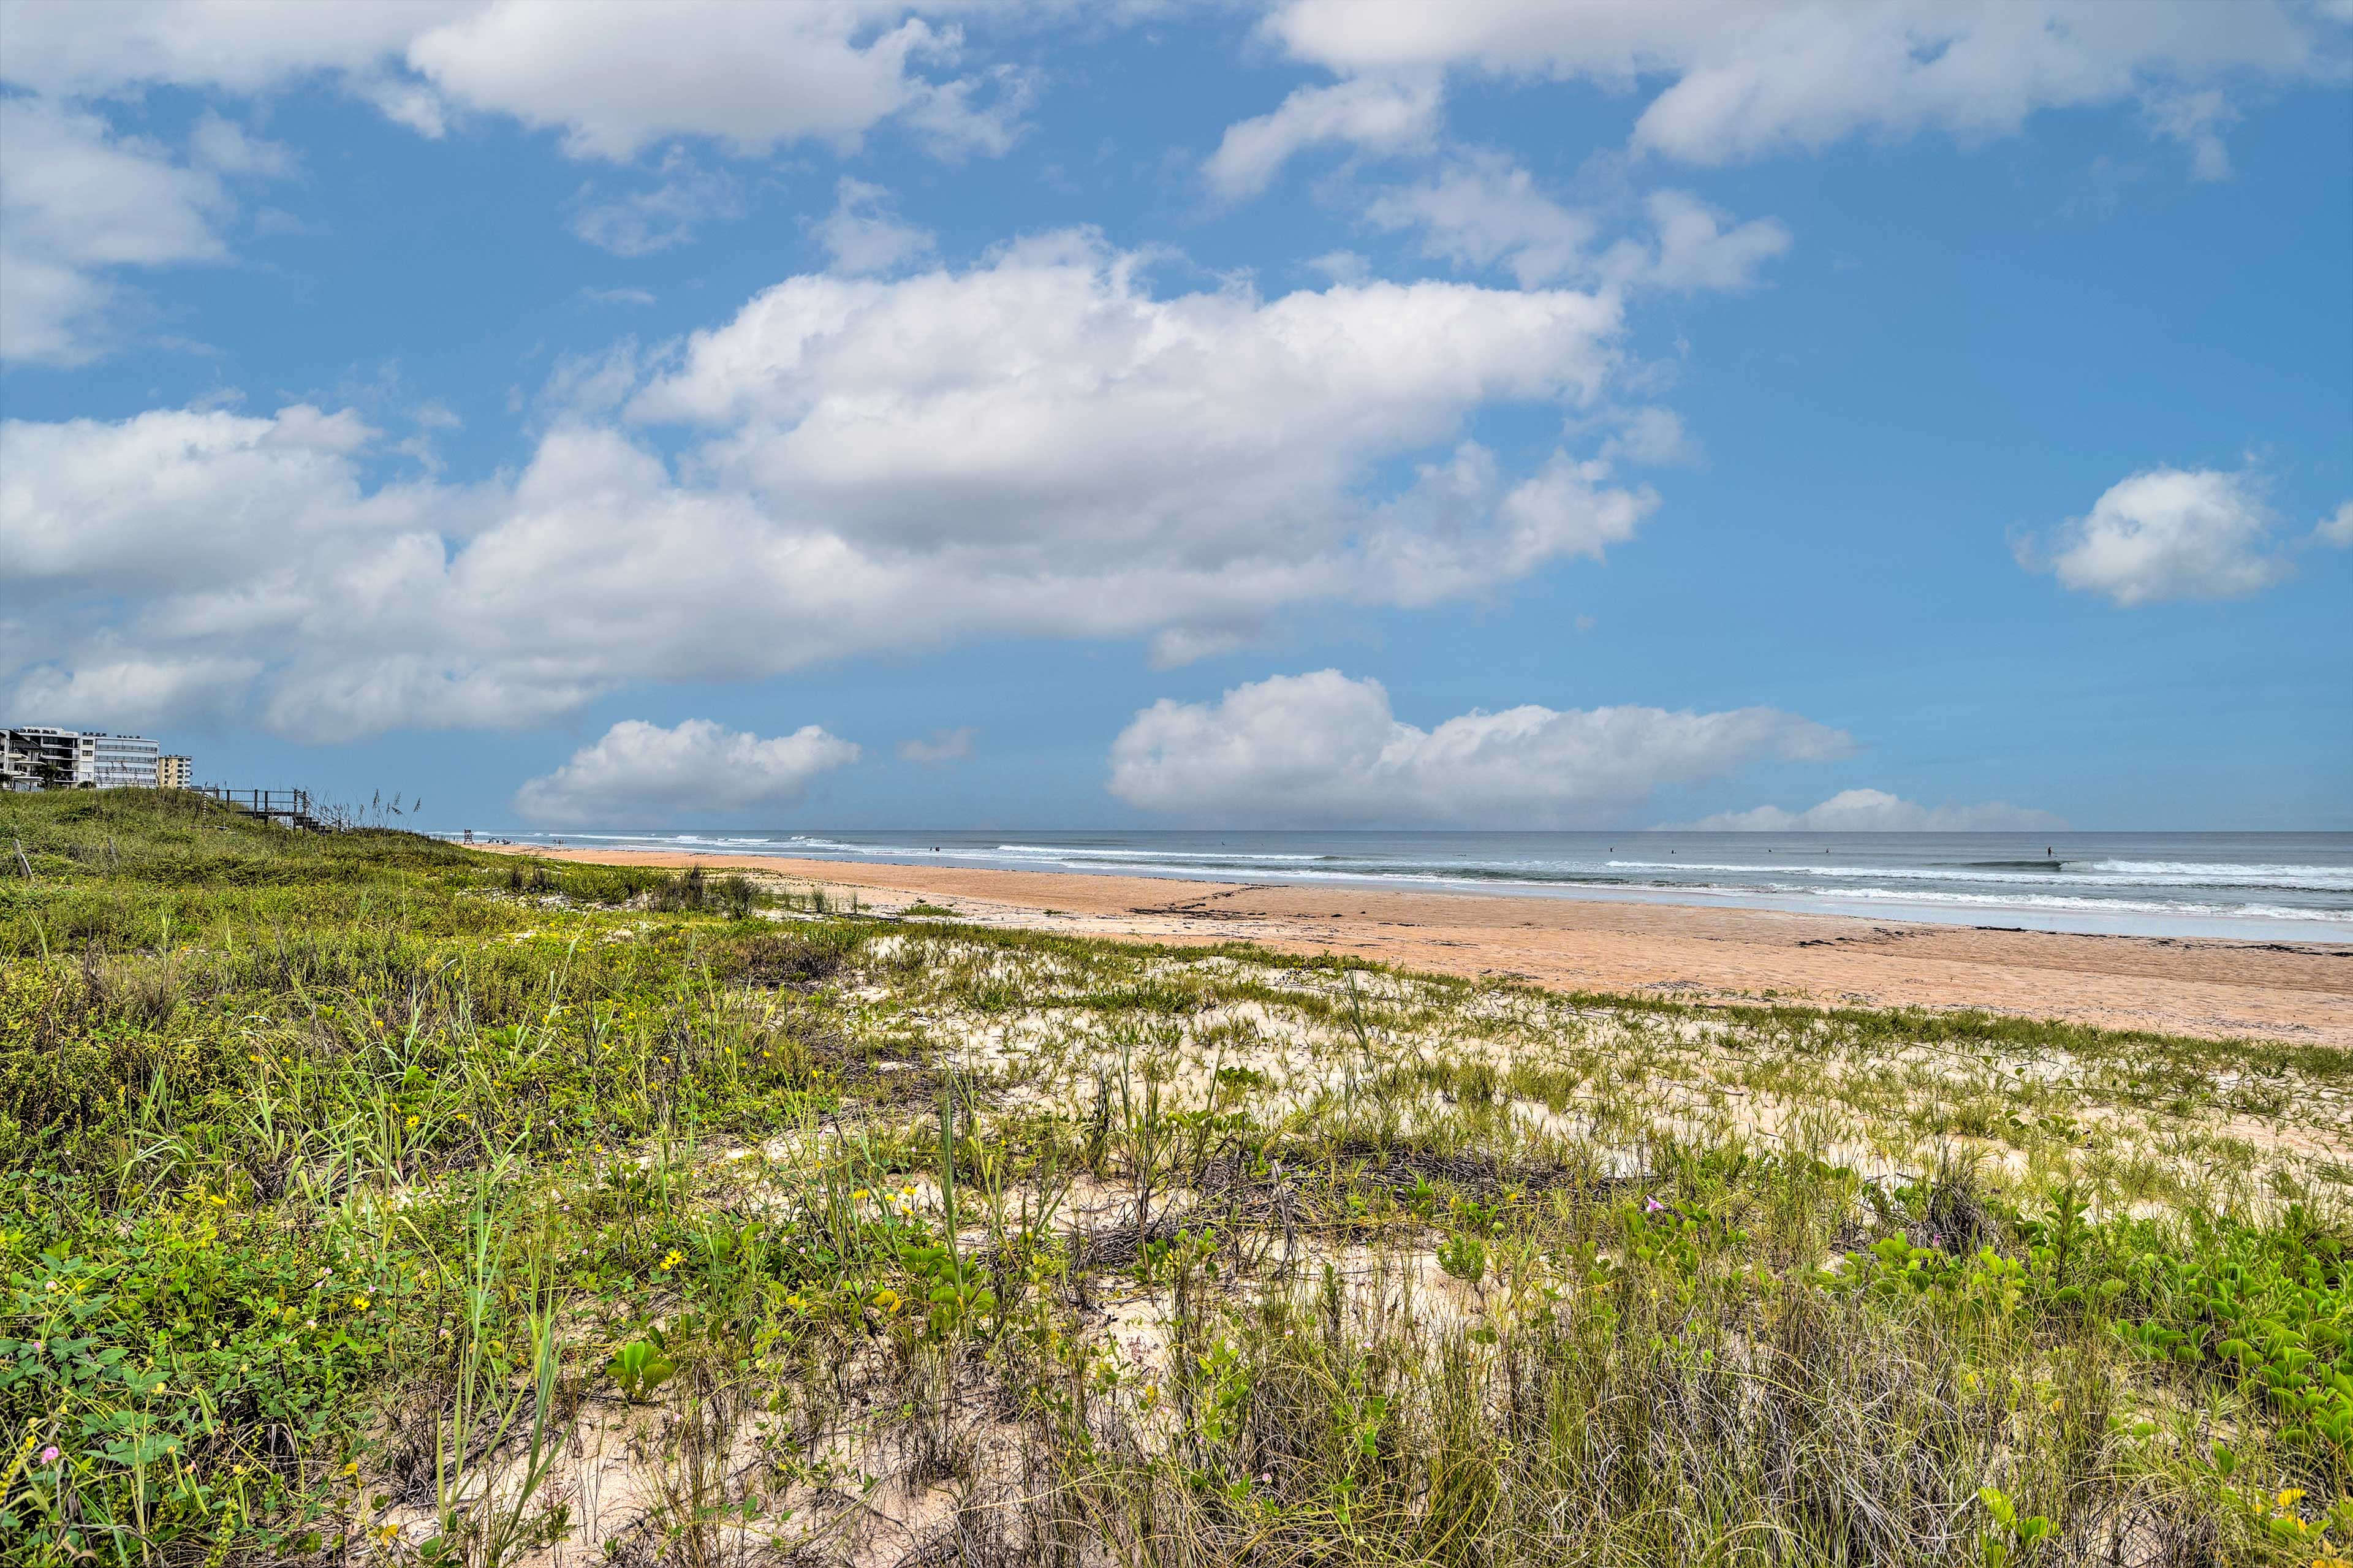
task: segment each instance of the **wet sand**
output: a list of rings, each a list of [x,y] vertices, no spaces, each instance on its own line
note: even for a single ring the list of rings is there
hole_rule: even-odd
[[[1673,996],[1696,1003],[1778,998],[1822,1005],[1967,1008],[2211,1037],[2255,1037],[2353,1047],[2353,945],[2079,935],[1729,908],[1314,886],[1185,881],[1073,873],[856,864],[723,854],[509,847],[507,852],[578,861],[736,871],[849,893],[880,913],[927,900],[976,923],[1173,942],[1253,942],[1285,952],[1348,952],[1426,972],[1514,978],[1557,989]]]

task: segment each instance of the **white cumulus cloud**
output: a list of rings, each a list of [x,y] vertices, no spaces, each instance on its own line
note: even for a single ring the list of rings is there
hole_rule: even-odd
[[[765,6],[709,0],[647,6],[630,0],[498,0],[417,36],[406,50],[408,62],[457,103],[562,130],[567,152],[626,159],[650,142],[683,132],[716,136],[750,153],[802,137],[846,139],[926,98],[931,90],[913,72],[925,60],[953,58],[959,40],[916,17],[882,21],[893,8],[833,4]]]
[[[839,658],[999,636],[1147,639],[1160,663],[1263,638],[1287,609],[1315,604],[1414,605],[1491,597],[1553,563],[1599,554],[1634,533],[1658,499],[1566,449],[1510,465],[1462,433],[1480,408],[1525,403],[1604,418],[1619,366],[1620,305],[1599,294],[1377,283],[1263,298],[1241,285],[1163,296],[1145,286],[1142,259],[1082,234],[1013,245],[979,267],[881,280],[809,274],[774,287],[646,372],[627,344],[574,378],[517,468],[473,485],[373,479],[385,438],[350,411],[153,410],[124,419],[0,422],[0,689],[43,689],[97,668],[206,671],[218,707],[293,737],[337,740],[396,728],[535,724],[632,682],[757,679]],[[132,699],[165,687],[142,678],[91,721],[153,721]]]
[[[1385,189],[1366,206],[1366,220],[1381,228],[1417,233],[1424,256],[1474,268],[1501,268],[1525,287],[1570,281],[1684,292],[1752,288],[1759,267],[1790,248],[1791,236],[1779,221],[1766,217],[1737,224],[1685,191],[1653,192],[1643,203],[1651,231],[1597,247],[1603,223],[1596,212],[1565,205],[1537,187],[1528,171],[1498,153],[1463,153],[1426,181]]]
[[[339,0],[332,5],[258,3],[252,0],[10,0],[0,79],[46,93],[104,96],[159,84],[254,94],[318,72],[365,78],[400,52],[418,33],[481,8],[484,0]]]
[[[659,184],[604,199],[587,193],[573,218],[573,230],[580,238],[621,257],[638,257],[691,242],[701,226],[742,217],[744,205],[735,180],[723,171],[702,168],[676,149],[660,166]]]
[[[526,782],[514,793],[513,807],[525,821],[554,827],[667,826],[682,820],[749,822],[746,814],[787,810],[802,803],[813,780],[860,760],[860,748],[813,724],[776,739],[729,730],[707,720],[687,720],[670,729],[635,720],[617,722],[596,743],[579,750],[554,773]]]
[[[2190,153],[2190,174],[2195,180],[2212,181],[2229,179],[2232,170],[2228,150],[2221,132],[2242,117],[2219,89],[2210,88],[2199,91],[2151,93],[2144,106],[2153,130],[2186,148]]]
[[[1425,730],[1397,720],[1382,683],[1327,670],[1237,686],[1213,704],[1162,700],[1137,713],[1112,746],[1110,791],[1133,805],[1185,819],[1273,824],[1431,823],[1554,826],[1609,821],[1640,805],[1659,785],[1717,778],[1767,759],[1817,762],[1846,755],[1853,747],[1846,733],[1769,707],[1703,713],[1628,706],[1563,711],[1529,704],[1493,713],[1475,710]]]
[[[1293,90],[1274,111],[1230,125],[1202,171],[1212,189],[1228,199],[1252,196],[1266,189],[1290,158],[1314,145],[1344,144],[1382,153],[1428,147],[1439,125],[1442,100],[1435,83],[1366,79]]]
[[[1472,153],[1456,159],[1427,181],[1384,190],[1366,208],[1366,220],[1384,229],[1419,231],[1425,255],[1471,268],[1504,267],[1525,288],[1578,276],[1592,266],[1588,252],[1599,226],[1592,214],[1566,207],[1538,189],[1529,173],[1504,155]]]
[[[1605,456],[1621,457],[1630,463],[1652,467],[1703,467],[1706,458],[1699,441],[1690,434],[1680,416],[1670,408],[1655,405],[1639,405],[1613,411],[1610,417],[1616,432],[1602,448]]]
[[[190,133],[191,154],[195,163],[223,174],[286,177],[296,172],[299,161],[291,147],[255,136],[244,127],[208,110],[199,116]]]
[[[885,188],[845,175],[838,184],[836,208],[813,226],[815,234],[831,258],[834,272],[861,276],[892,272],[929,255],[934,247],[935,237],[928,231],[901,220]]]
[[[1786,227],[1775,219],[1762,218],[1727,226],[1727,217],[1688,193],[1670,190],[1653,193],[1645,203],[1656,231],[1656,250],[1635,263],[1634,279],[1651,286],[1679,291],[1745,289],[1754,285],[1757,268],[1788,250],[1792,240]]]
[[[1894,831],[1915,832],[2049,831],[2065,829],[2064,820],[2050,812],[1998,802],[1971,805],[1923,805],[1880,790],[1859,788],[1843,791],[1811,807],[1795,812],[1769,805],[1741,812],[1717,814],[1685,826],[1694,831],[1839,832]]]
[[[2218,90],[2222,78],[2314,79],[2342,69],[2347,42],[2342,26],[2292,0],[2221,5],[2199,0],[1858,0],[1858,4],[1757,5],[1742,0],[1282,0],[1264,26],[1292,55],[1356,79],[1451,68],[1523,77],[1576,78],[1626,89],[1665,81],[1641,111],[1633,137],[1635,149],[1698,163],[1724,163],[1786,151],[1817,151],[1855,134],[1898,137],[1939,131],[1968,142],[2015,132],[2039,110],[2142,100],[2150,106],[2152,130],[2189,148],[2197,175],[2212,178],[2228,168],[2218,133],[2232,114]]]
[[[2160,467],[2136,473],[2101,494],[2089,513],[2055,528],[2047,541],[2021,540],[2018,558],[2031,569],[2051,571],[2070,590],[2102,595],[2121,607],[2179,600],[2221,600],[2248,596],[2281,580],[2289,568],[2270,544],[2274,519],[2258,474]]]
[[[2330,516],[2320,521],[2314,529],[2314,538],[2318,542],[2340,548],[2353,547],[2353,500],[2340,504]]]
[[[921,10],[986,16],[987,5],[919,6],[894,0],[808,0],[779,6],[712,0],[342,0],[324,4],[230,0],[10,0],[0,79],[49,94],[103,96],[160,84],[253,94],[311,78],[330,79],[424,135],[438,136],[465,113],[501,115],[556,132],[572,155],[624,160],[673,135],[708,136],[748,155],[806,139],[848,147],[878,124],[895,119],[944,154],[999,153],[1011,144],[1032,85],[1025,74],[1005,67],[960,71],[965,38],[955,21],[925,19]]]
[[[226,261],[229,256],[219,229],[236,205],[213,168],[191,166],[152,140],[117,135],[99,115],[38,98],[0,96],[0,360],[66,365],[87,363],[115,347],[140,297],[121,280],[122,269]],[[226,134],[200,130],[220,153],[229,151]]]

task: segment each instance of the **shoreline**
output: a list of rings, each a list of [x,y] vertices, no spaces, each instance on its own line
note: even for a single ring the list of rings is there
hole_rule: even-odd
[[[495,842],[532,849],[744,856],[854,867],[1044,871],[1179,881],[1352,889],[1581,900],[1847,916],[1878,923],[2014,928],[2073,934],[2353,946],[2353,908],[2326,893],[2353,893],[2353,860],[2337,867],[2348,845],[2308,845],[2327,865],[2279,867],[2289,879],[2277,888],[2243,878],[2262,866],[2217,863],[2218,883],[2181,897],[2172,891],[2197,865],[2173,863],[2178,847],[2141,835],[2071,836],[2067,851],[2022,849],[2007,840],[1973,845],[1930,841],[2000,836],[1863,836],[1918,839],[1928,859],[1876,864],[1879,843],[1813,844],[1820,836],[1756,835],[1765,847],[1709,841],[1706,836],[1657,832],[1663,845],[1627,844],[1625,860],[1605,834],[1536,836],[1564,842],[1495,845],[1496,835],[1466,835],[1485,842],[1451,848],[1430,835],[1363,852],[1345,835],[1244,835],[1237,843],[1199,834],[1113,846],[1082,836],[1011,832],[892,833],[889,842],[844,841],[838,836],[712,835],[533,835]],[[2310,839],[2311,835],[2188,835],[2219,841],[2205,847],[2262,860],[2266,849],[2224,839]]]
[[[508,845],[475,845],[490,852],[560,861],[714,870],[858,893],[861,904],[885,915],[923,900],[950,907],[970,923],[1179,944],[1243,941],[1293,954],[1346,953],[1422,971],[1703,1003],[1778,1002],[1825,1006],[1961,1009],[2214,1038],[2259,1037],[2353,1048],[2353,944],[2066,933],[1746,908],[1348,887],[1330,884],[1197,881],[1078,872],[866,864],[739,854]]]

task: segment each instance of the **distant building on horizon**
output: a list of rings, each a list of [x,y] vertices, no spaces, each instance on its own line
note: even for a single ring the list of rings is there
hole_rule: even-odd
[[[0,789],[33,789],[145,787],[186,787],[191,771],[188,758],[176,756],[170,759],[177,784],[161,786],[164,762],[158,742],[150,738],[37,725],[0,728]]]
[[[93,783],[97,788],[129,787],[155,788],[157,784],[160,743],[146,737],[99,734],[86,737],[93,741]]]
[[[184,754],[162,754],[157,759],[156,787],[164,789],[187,789],[193,786],[192,758]]]

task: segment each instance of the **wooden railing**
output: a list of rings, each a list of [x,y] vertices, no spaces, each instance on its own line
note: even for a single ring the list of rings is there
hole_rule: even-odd
[[[305,790],[243,789],[219,785],[194,786],[195,793],[257,817],[313,831],[335,831],[339,825],[323,818],[313,810],[311,799]]]

